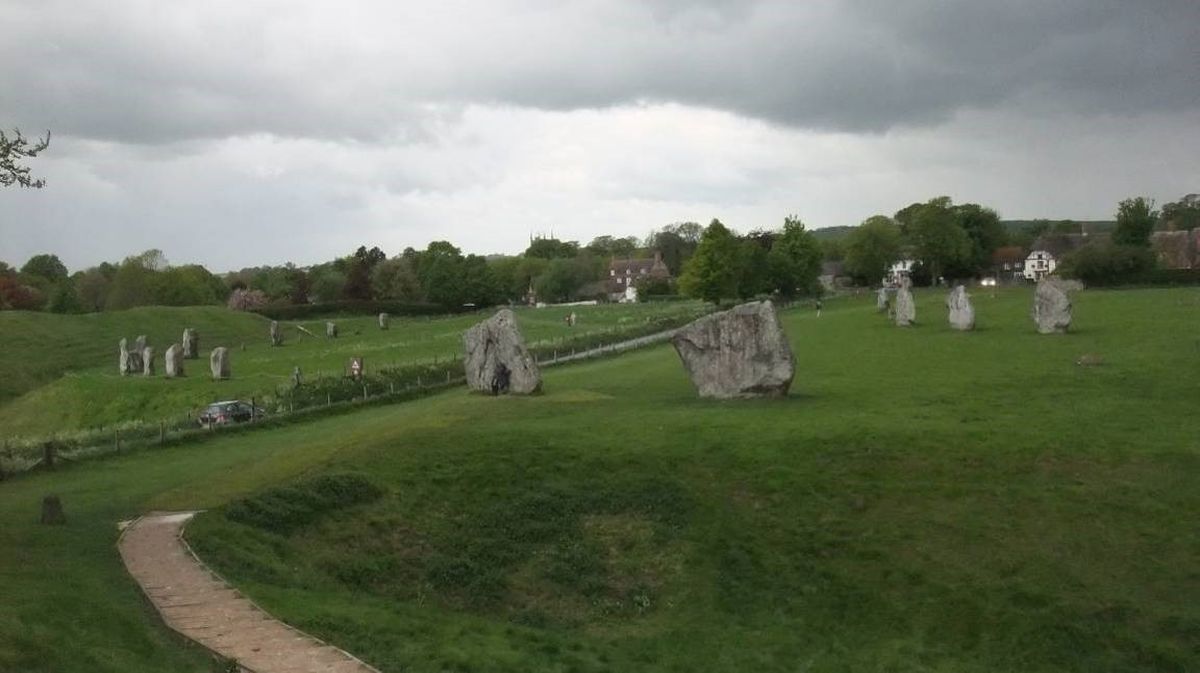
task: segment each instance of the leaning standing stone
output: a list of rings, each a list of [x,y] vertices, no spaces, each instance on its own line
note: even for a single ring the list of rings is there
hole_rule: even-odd
[[[882,313],[887,312],[888,308],[888,292],[886,287],[881,287],[878,291],[876,304],[877,312]]]
[[[198,359],[199,347],[199,343],[198,332],[192,328],[185,328],[182,338],[182,345],[183,357],[186,359]]]
[[[388,313],[384,312],[378,314],[378,325],[381,330],[388,330],[390,317]]]
[[[283,337],[279,326],[278,321],[272,320],[269,328],[271,344],[273,346],[280,346],[283,342]]]
[[[326,322],[326,334],[327,338],[337,338],[338,334],[338,328],[336,323],[329,321],[331,322]]]
[[[711,398],[786,397],[794,376],[794,356],[771,301],[745,303],[726,311],[703,317],[678,330],[671,340],[700,396]]]
[[[894,319],[897,326],[911,326],[915,321],[916,312],[915,307],[915,303],[910,288],[912,283],[905,277],[896,292],[895,311]]]
[[[948,321],[953,329],[964,331],[973,330],[975,325],[975,314],[971,302],[964,286],[958,284],[949,294],[946,301],[948,309]]]
[[[173,344],[165,351],[164,360],[165,377],[170,378],[184,376],[183,357],[182,347],[178,344]]]
[[[210,367],[213,380],[229,379],[230,375],[230,361],[228,349],[224,347],[217,347],[212,352],[210,356]]]
[[[465,358],[464,363],[467,385],[473,390],[495,394],[509,393],[532,394],[541,390],[541,376],[536,362],[527,350],[513,311],[503,308],[492,317],[472,327],[464,333]]]
[[[149,377],[154,375],[154,350],[152,346],[148,346],[143,349],[142,354],[143,366],[142,375]]]
[[[1032,312],[1032,316],[1037,326],[1038,332],[1043,334],[1066,333],[1070,325],[1072,317],[1072,304],[1066,292],[1055,279],[1043,278],[1037,285]]]

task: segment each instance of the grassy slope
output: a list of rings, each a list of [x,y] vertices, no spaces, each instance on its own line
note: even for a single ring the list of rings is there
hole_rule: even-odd
[[[863,301],[786,318],[800,364],[792,398],[775,402],[714,403],[695,400],[673,353],[666,347],[549,372],[546,395],[532,399],[490,399],[453,392],[420,402],[97,463],[0,486],[0,547],[18,552],[0,556],[0,670],[113,671],[202,670],[158,628],[145,628],[146,614],[115,555],[113,521],[148,508],[211,507],[301,474],[360,469],[389,490],[379,503],[335,515],[284,540],[207,514],[190,533],[205,555],[274,611],[351,649],[387,670],[717,670],[1072,671],[1189,670],[1200,664],[1200,537],[1194,524],[1200,509],[1200,425],[1194,417],[1195,328],[1200,294],[1182,291],[1089,292],[1077,297],[1078,334],[1042,338],[1029,330],[1026,292],[977,298],[982,330],[965,336],[943,328],[938,296],[920,295],[921,327],[890,329]],[[50,530],[33,524],[41,493],[61,493],[72,522]],[[1084,370],[1072,363],[1083,352],[1101,353],[1109,364]]]
[[[36,388],[0,408],[0,436],[39,436],[54,432],[107,425],[124,421],[179,417],[210,401],[267,394],[288,382],[293,367],[299,365],[307,376],[340,374],[352,356],[363,356],[368,368],[459,356],[462,331],[481,318],[476,314],[439,318],[393,319],[390,331],[378,331],[374,317],[338,318],[340,338],[335,341],[324,340],[324,320],[298,323],[323,338],[310,338],[286,323],[284,347],[272,348],[267,342],[267,321],[259,317],[212,308],[188,309],[154,308],[107,314],[64,316],[30,313],[0,313],[0,336],[7,346],[11,337],[17,346],[5,349],[0,371],[15,372],[11,380],[5,379],[9,394]],[[695,308],[686,304],[527,309],[519,310],[521,324],[529,341],[547,340],[591,331],[620,329],[652,315]],[[146,333],[156,348],[160,375],[164,348],[178,338],[183,325],[194,325],[201,331],[202,359],[185,362],[189,376],[183,379],[120,377],[116,372],[115,344],[122,334]],[[215,383],[208,376],[207,352],[218,344],[232,347],[233,379]],[[581,317],[577,328],[566,328],[561,318],[573,310]]]

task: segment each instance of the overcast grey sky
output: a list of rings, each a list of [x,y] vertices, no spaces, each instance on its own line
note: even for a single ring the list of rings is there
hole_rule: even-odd
[[[174,263],[201,262],[218,271],[266,263],[322,261],[372,243],[391,254],[443,238],[475,253],[520,251],[533,232],[586,242],[598,234],[637,235],[671,222],[717,218],[740,230],[777,226],[792,212],[813,227],[850,224],[941,194],[994,207],[1005,217],[1109,218],[1120,198],[1143,194],[1164,201],[1200,190],[1200,3],[1196,0],[811,0],[807,1],[663,0],[657,2],[502,0],[378,1],[0,0],[0,126],[55,133],[51,150],[32,164],[45,190],[0,190],[0,259],[18,264],[36,252],[56,252],[73,269],[157,247]]]

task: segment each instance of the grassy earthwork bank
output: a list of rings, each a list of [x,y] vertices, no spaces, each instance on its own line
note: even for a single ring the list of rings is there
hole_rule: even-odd
[[[379,330],[375,316],[338,317],[339,339],[325,339],[325,320],[280,322],[286,339],[281,347],[270,347],[267,318],[218,308],[159,308],[69,316],[22,312],[0,312],[0,341],[5,344],[0,362],[0,426],[0,438],[34,437],[133,422],[180,418],[215,400],[270,396],[289,383],[293,367],[300,366],[307,380],[343,376],[352,356],[362,356],[369,371],[461,357],[461,333],[492,311],[442,317],[392,318],[389,331]],[[617,335],[650,319],[699,309],[695,303],[614,305],[517,309],[526,338],[534,344],[602,332]],[[146,334],[156,350],[157,377],[121,376],[117,372],[117,341],[123,336],[131,342],[139,334]],[[162,356],[167,346],[178,341],[185,326],[200,330],[201,358],[186,361],[186,378],[164,379]],[[231,350],[233,378],[214,383],[209,376],[208,353],[219,344]],[[562,319],[573,311],[579,318],[576,327],[568,327]]]
[[[797,380],[786,400],[722,402],[698,400],[669,346],[548,371],[543,396],[493,399],[456,390],[409,403],[83,464],[0,483],[0,671],[208,671],[212,664],[160,627],[119,564],[115,522],[151,509],[209,509],[189,527],[189,540],[205,560],[279,617],[342,646],[385,671],[1186,671],[1200,669],[1200,425],[1196,412],[1200,290],[1086,291],[1075,296],[1075,333],[1037,336],[1028,317],[1031,289],[975,294],[979,331],[956,334],[945,325],[942,293],[918,293],[918,326],[898,329],[874,312],[872,296],[828,302],[821,318],[805,308],[784,313],[797,361]],[[38,500],[51,491],[62,496],[69,520],[63,528],[37,525]],[[1085,353],[1104,360],[1098,367],[1074,364]]]

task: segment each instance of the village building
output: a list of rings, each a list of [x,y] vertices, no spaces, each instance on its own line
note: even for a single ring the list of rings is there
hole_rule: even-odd
[[[627,302],[637,302],[637,286],[640,280],[651,278],[670,280],[671,274],[669,269],[662,259],[660,252],[654,251],[654,258],[625,259],[621,260],[614,258],[610,261],[607,285],[608,294],[611,301]]]
[[[1106,234],[1049,234],[1041,236],[1033,243],[1024,263],[1023,275],[1027,280],[1036,281],[1054,273],[1066,255],[1089,243],[1099,243],[1109,240],[1110,236]]]
[[[998,282],[1005,284],[1016,282],[1021,282],[1025,280],[1024,270],[1028,252],[1020,246],[1003,246],[992,252],[992,275]]]

